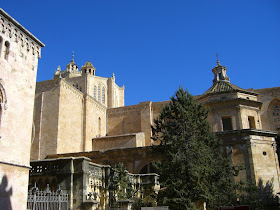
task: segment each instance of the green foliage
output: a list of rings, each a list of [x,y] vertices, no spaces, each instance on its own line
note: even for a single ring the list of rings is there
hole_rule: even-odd
[[[128,176],[128,172],[125,167],[123,163],[117,163],[119,164],[115,165],[115,174],[113,180],[113,184],[115,189],[115,193],[117,196],[118,200],[123,200],[132,198],[135,192],[135,191],[133,188]]]
[[[130,199],[134,201],[132,208],[132,209],[137,210],[144,206],[155,206],[156,204],[156,196],[152,186],[149,185],[141,186],[141,192],[142,198],[138,198],[137,195],[139,193],[140,189],[134,189],[131,182],[129,178],[128,172],[125,167],[123,163],[118,163],[114,168],[111,173],[111,189],[113,192],[110,203],[110,207],[114,208],[118,208],[119,206],[118,202],[117,201]]]
[[[273,190],[273,180],[269,181],[268,181],[265,185],[261,179],[260,178],[257,187],[255,183],[247,182],[242,182],[238,183],[237,187],[238,193],[238,201],[237,203],[241,205],[249,205],[251,210],[277,210],[280,208],[278,200],[278,197],[274,195]]]
[[[207,120],[208,111],[200,104],[194,101],[193,97],[186,91],[181,88],[179,88],[171,99],[169,105],[165,106],[157,119],[156,119],[152,128],[154,141],[160,141],[160,146],[154,146],[155,152],[160,152],[163,159],[155,164],[157,171],[160,175],[160,182],[163,189],[159,195],[159,203],[162,205],[167,205],[172,209],[195,209],[195,202],[202,199],[206,200],[208,209],[223,205],[232,205],[236,200],[235,185],[233,177],[233,168],[227,159],[222,157],[221,145],[215,136],[210,132]]]

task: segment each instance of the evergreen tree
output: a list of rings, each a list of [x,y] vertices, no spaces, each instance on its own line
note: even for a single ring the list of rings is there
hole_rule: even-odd
[[[135,192],[135,191],[132,186],[132,184],[129,179],[128,175],[128,171],[126,169],[124,164],[122,163],[117,163],[119,164],[115,165],[115,177],[114,175],[113,181],[115,188],[116,192],[115,192],[118,199],[119,200],[131,199],[133,196]]]
[[[162,160],[156,163],[155,166],[160,176],[160,182],[163,189],[159,195],[159,203],[162,205],[167,205],[172,209],[196,209],[195,203],[203,198],[207,203],[207,210],[219,206],[232,205],[236,200],[235,186],[233,175],[233,168],[227,159],[222,157],[221,145],[213,133],[210,132],[207,120],[208,111],[200,104],[194,101],[193,97],[186,91],[181,88],[179,88],[171,99],[170,103],[164,107],[158,118],[154,121],[154,125],[152,128],[154,141],[159,141],[160,145],[154,147],[155,152],[160,152]]]

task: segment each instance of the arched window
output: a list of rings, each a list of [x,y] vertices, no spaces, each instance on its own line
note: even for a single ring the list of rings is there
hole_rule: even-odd
[[[96,86],[94,86],[93,94],[93,98],[96,99]]]
[[[1,127],[3,112],[6,108],[7,110],[7,100],[5,90],[2,84],[1,83],[1,79],[0,81],[0,136],[1,134]]]
[[[102,103],[105,104],[105,87],[103,87],[102,90]]]
[[[156,170],[154,166],[153,167],[153,162],[152,162],[150,163],[149,163],[144,166],[143,167],[140,171],[139,174],[145,174],[152,173],[156,173]]]
[[[5,19],[1,18],[0,22],[1,26],[0,24],[1,28],[0,32],[3,32],[4,34],[5,30],[4,20]]]
[[[18,40],[18,34],[16,33],[18,33],[16,29],[14,29],[14,40],[17,44]]]
[[[100,103],[100,84],[98,84],[98,100]]]
[[[10,48],[10,44],[7,40],[5,43],[5,52],[4,57],[7,61],[8,60],[9,50]]]
[[[280,100],[277,98],[275,98],[275,99],[271,101],[267,109],[267,112],[269,121],[267,121],[264,119],[263,118],[262,125],[263,129],[269,129],[275,131],[280,130]]]

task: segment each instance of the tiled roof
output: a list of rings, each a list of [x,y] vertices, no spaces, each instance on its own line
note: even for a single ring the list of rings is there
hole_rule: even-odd
[[[244,91],[243,89],[238,87],[239,86],[234,85],[229,82],[222,81],[218,81],[220,82],[217,82],[204,93],[202,94],[205,95],[211,93],[216,93],[232,91],[237,91],[239,90]]]

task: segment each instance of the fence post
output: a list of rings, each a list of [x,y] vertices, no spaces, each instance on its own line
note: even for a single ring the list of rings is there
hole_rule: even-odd
[[[49,198],[45,200],[47,200],[46,205],[47,205],[47,209],[46,210],[50,209],[49,208],[50,199],[50,195],[51,191],[50,192],[49,184],[47,184],[46,192],[46,196]]]
[[[45,190],[41,191],[40,192],[35,182],[34,187],[32,187],[29,191],[27,204],[27,208],[31,210],[41,209],[48,210],[53,209],[60,210],[64,210],[68,209],[68,194],[64,194],[59,185],[58,188],[56,192],[51,192],[50,188],[48,183],[47,186]]]
[[[35,210],[36,202],[36,195],[39,190],[36,185],[36,181],[34,185],[35,186],[31,189],[32,195],[34,192],[33,203],[32,210]]]
[[[61,210],[61,198],[60,198],[62,190],[61,189],[59,184],[57,191],[58,195],[58,208],[59,206],[58,210]]]

